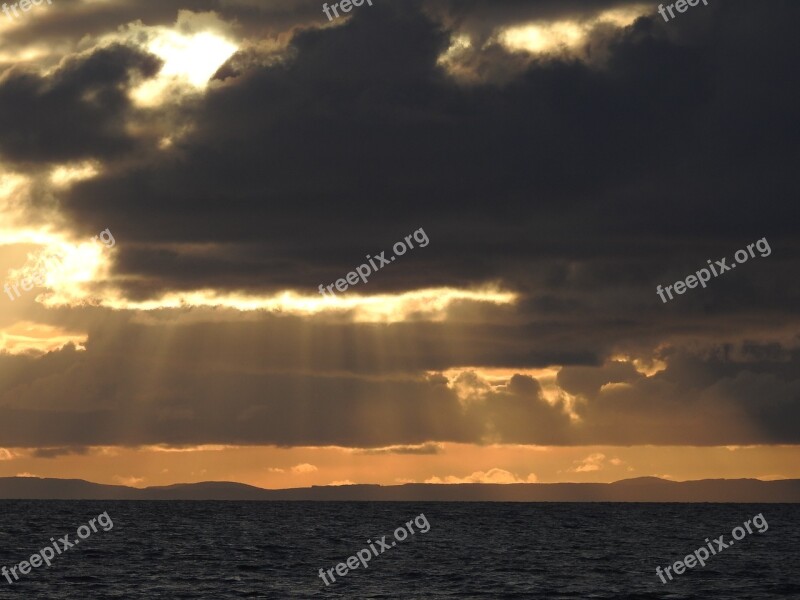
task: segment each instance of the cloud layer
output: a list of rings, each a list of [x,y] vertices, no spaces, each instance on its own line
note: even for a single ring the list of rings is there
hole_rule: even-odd
[[[540,1],[381,2],[330,27],[316,2],[204,2],[190,6],[173,0],[146,8],[132,2],[66,3],[3,31],[0,56],[32,56],[15,64],[0,58],[0,153],[4,172],[26,178],[27,192],[17,198],[0,184],[5,210],[28,216],[27,229],[42,228],[39,209],[55,210],[71,235],[88,237],[109,226],[117,241],[107,280],[93,282],[98,299],[112,290],[127,301],[159,301],[166,295],[209,290],[246,299],[288,292],[306,297],[422,226],[432,243],[375,275],[361,291],[368,296],[429,289],[472,290],[491,285],[516,295],[513,304],[456,300],[435,315],[410,311],[391,324],[358,322],[352,315],[184,307],[143,311],[17,303],[1,327],[20,321],[86,333],[85,351],[70,344],[47,354],[0,354],[0,445],[41,448],[41,456],[63,455],[91,445],[192,444],[336,445],[397,454],[436,453],[436,442],[572,445],[591,444],[797,444],[800,407],[800,351],[796,167],[800,152],[795,4],[775,1],[716,5],[669,23],[634,2]],[[237,49],[202,90],[173,81],[146,106],[136,100],[141,85],[156,79],[165,62],[147,44],[164,29],[186,37],[202,32],[235,40]],[[773,252],[664,306],[654,291],[764,236]],[[512,27],[550,27],[555,22],[581,25],[580,47],[552,46],[542,53],[509,48],[501,34]],[[94,172],[58,187],[50,172],[83,161],[93,164]],[[559,370],[552,390],[526,371],[544,368]],[[483,372],[491,368],[510,372],[500,383]],[[480,471],[476,480],[518,476]]]

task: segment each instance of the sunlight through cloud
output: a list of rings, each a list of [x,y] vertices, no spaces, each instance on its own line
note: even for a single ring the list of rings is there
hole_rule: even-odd
[[[318,295],[305,296],[289,291],[270,296],[249,296],[233,294],[220,294],[212,290],[200,290],[192,292],[169,293],[156,300],[136,301],[125,299],[119,291],[108,293],[90,303],[118,310],[136,310],[145,311],[199,307],[211,307],[230,308],[245,312],[250,311],[271,311],[294,315],[314,315],[324,313],[351,314],[353,322],[398,322],[416,318],[432,321],[444,321],[447,317],[447,312],[457,301],[482,302],[500,305],[515,303],[517,294],[492,288],[473,290],[461,290],[449,288],[434,288],[391,295],[363,296],[349,295],[345,297],[323,298]],[[43,300],[46,306],[57,306],[71,303],[68,297],[55,295]]]

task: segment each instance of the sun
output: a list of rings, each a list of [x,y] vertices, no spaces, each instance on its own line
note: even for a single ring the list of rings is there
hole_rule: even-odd
[[[202,90],[207,86],[212,76],[239,47],[219,34],[206,31],[192,34],[182,34],[170,29],[159,29],[146,44],[146,49],[164,61],[164,65],[156,78],[144,82],[132,91],[132,97],[141,106],[151,106],[159,104],[167,97],[169,89],[176,87],[191,90]]]
[[[215,72],[236,50],[237,46],[215,33],[205,32],[189,35],[183,35],[174,31],[169,30],[161,33],[148,44],[148,50],[162,59],[165,63],[161,71],[161,76],[172,76],[185,78],[194,86],[200,88],[204,87]]]

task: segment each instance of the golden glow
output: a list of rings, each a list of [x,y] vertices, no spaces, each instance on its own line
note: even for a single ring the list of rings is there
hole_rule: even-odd
[[[666,370],[667,366],[666,362],[660,359],[656,358],[647,359],[643,358],[634,358],[628,355],[622,354],[611,356],[610,361],[615,362],[625,362],[632,363],[637,372],[646,376],[646,377],[650,377],[662,371]]]
[[[540,384],[548,382],[554,381],[561,367],[531,368],[509,368],[465,366],[450,369],[443,371],[442,374],[449,379],[453,379],[464,372],[474,372],[477,376],[493,385],[506,385],[513,375],[522,375],[532,377],[538,380]]]
[[[160,29],[146,46],[148,50],[163,60],[164,64],[158,76],[145,82],[132,91],[132,97],[139,105],[152,106],[160,103],[166,95],[169,89],[188,84],[195,89],[202,89],[206,87],[210,79],[220,66],[237,50],[237,46],[220,35],[208,32],[185,35],[172,30]]]
[[[558,387],[557,376],[561,367],[551,367],[528,369],[521,368],[459,367],[446,370],[440,373],[448,379],[448,387],[454,390],[462,403],[483,399],[489,392],[500,392],[507,386],[514,375],[520,375],[534,378],[540,385],[542,398],[552,406],[562,403],[566,413],[574,423],[581,420],[574,408],[578,398]],[[434,375],[434,371],[427,374]]]
[[[75,241],[55,208],[30,208],[30,201],[32,182],[30,178],[16,173],[0,172],[0,213],[3,217],[0,226],[0,245],[3,249],[3,266],[7,271],[3,280],[10,285],[27,278],[34,280],[34,288],[20,293],[18,304],[24,304],[23,293],[34,298],[48,288],[52,296],[77,302],[86,296],[89,282],[101,281],[108,273],[110,263],[108,251],[102,242],[93,240]],[[49,179],[54,188],[62,188],[76,181],[97,175],[98,169],[91,161],[57,166],[50,172]],[[39,343],[19,337],[20,332],[11,332],[5,343],[21,349],[26,346],[37,347]],[[48,348],[62,346],[65,338],[57,334]],[[27,262],[16,268],[22,261],[22,253],[27,254]]]
[[[34,278],[40,274],[44,274],[44,287],[49,288],[50,292],[43,292],[39,297],[44,305],[78,305],[89,302],[89,284],[103,280],[108,274],[110,263],[108,249],[101,241],[90,241],[78,243],[62,241],[51,243],[43,250],[38,253],[30,255],[28,263],[20,269],[9,270],[8,279],[19,280],[26,278]],[[40,293],[37,287],[27,293]]]
[[[498,40],[511,50],[538,53],[554,52],[558,50],[576,48],[583,42],[585,32],[579,24],[565,21],[543,24],[531,24],[523,26],[509,28],[502,32]]]
[[[550,447],[495,444],[491,445],[440,443],[443,451],[433,454],[370,454],[334,446],[318,447],[231,446],[219,451],[215,445],[195,447],[195,452],[163,452],[153,448],[103,447],[84,448],[80,453],[63,453],[54,457],[35,456],[32,448],[7,448],[7,454],[0,451],[0,477],[26,472],[43,477],[80,478],[101,483],[114,484],[125,478],[139,479],[137,486],[166,485],[181,482],[212,481],[235,481],[272,489],[349,482],[391,485],[432,480],[440,482],[478,480],[512,483],[512,478],[525,481],[533,475],[540,482],[608,482],[633,477],[669,474],[673,478],[680,481],[707,478],[752,478],[767,479],[800,478],[799,446],[750,446],[737,448],[734,461],[727,447],[655,446],[566,446]],[[316,466],[316,471],[300,472],[291,468],[306,464]]]
[[[0,170],[0,246],[19,244],[25,244],[48,245],[57,242],[65,237],[57,233],[56,228],[62,219],[53,209],[37,207],[33,210],[31,199],[33,184],[32,178],[22,174]],[[39,225],[30,225],[31,221]]]
[[[581,473],[598,471],[603,468],[603,464],[606,458],[606,455],[602,453],[593,453],[579,461],[573,461],[581,465],[569,470],[576,473]],[[618,459],[612,459],[611,463],[617,466],[622,465],[622,461]]]
[[[535,54],[550,53],[577,49],[585,43],[591,30],[599,25],[606,24],[621,28],[630,25],[639,17],[652,11],[648,5],[641,4],[628,7],[612,9],[591,15],[579,20],[546,22],[539,21],[508,28],[500,32],[496,39],[508,48],[515,51],[523,51]]]
[[[513,51],[522,51],[534,54],[543,54],[575,50],[585,43],[589,34],[595,27],[605,24],[620,28],[628,26],[641,16],[651,12],[651,8],[643,3],[626,7],[607,10],[574,20],[552,21],[537,21],[518,26],[509,27],[501,31],[494,39]]]
[[[291,467],[291,472],[298,474],[307,474],[315,472],[319,470],[315,465],[307,463],[303,463]]]
[[[29,179],[22,175],[8,172],[0,173],[0,198],[7,198],[17,194],[22,186],[29,183]]]
[[[640,359],[634,359],[633,364],[637,371],[648,377],[650,377],[662,371],[666,370],[667,366],[666,362],[655,357],[654,359],[647,361]]]
[[[48,246],[59,243],[62,238],[58,235],[46,229],[18,228],[10,227],[6,229],[0,225],[0,246],[4,246],[22,244],[31,244],[43,246]],[[1,210],[0,214],[4,214]]]
[[[19,456],[17,453],[12,451],[5,448],[0,448],[0,461],[9,460],[13,460]]]
[[[71,332],[64,328],[26,321],[21,321],[0,330],[0,351],[5,351],[14,354],[18,354],[31,352],[40,353],[49,352],[61,349],[68,343],[73,343],[78,350],[85,350],[84,345],[88,336],[84,333]]]
[[[0,63],[11,63],[18,64],[26,62],[33,62],[48,55],[51,51],[43,46],[28,46],[14,52],[0,52]],[[0,17],[0,32],[3,31],[6,19]],[[6,27],[6,30],[14,29],[13,22],[10,27]]]
[[[139,310],[144,311],[198,307],[213,307],[230,308],[242,311],[269,311],[297,315],[314,315],[322,313],[337,313],[350,316],[354,322],[381,322],[390,323],[413,319],[433,321],[445,321],[449,309],[457,302],[480,302],[501,305],[514,303],[517,297],[515,293],[501,291],[495,288],[487,288],[476,290],[460,290],[448,288],[434,288],[391,295],[361,296],[353,294],[332,298],[319,296],[302,296],[289,290],[272,296],[251,296],[232,294],[220,294],[210,289],[191,292],[169,293],[156,300],[134,301],[126,299],[118,292],[109,292],[101,298],[73,298],[63,294],[54,294],[44,299],[43,303],[48,306],[59,306],[76,302],[86,302],[119,310]]]
[[[615,8],[601,12],[597,17],[593,19],[592,23],[609,23],[619,27],[627,27],[640,17],[649,13],[652,11],[651,5],[645,4],[638,4],[625,7]]]
[[[533,56],[552,55],[567,55],[585,60],[592,57],[584,50],[591,35],[596,28],[622,28],[630,25],[639,17],[652,13],[652,6],[645,4],[637,4],[630,6],[601,11],[592,11],[560,20],[533,20],[496,29],[483,44],[479,44],[466,33],[456,32],[451,37],[449,47],[438,57],[437,64],[455,79],[468,84],[491,80],[503,81],[510,75],[503,70],[497,71],[490,68],[493,60],[492,48],[499,45],[512,52],[529,54]]]
[[[451,38],[449,47],[437,60],[437,64],[445,69],[455,76],[462,79],[473,79],[470,69],[461,67],[462,59],[472,50],[473,46],[472,42],[469,36],[464,34],[454,34]]]
[[[118,484],[136,488],[140,488],[145,487],[144,482],[144,478],[131,476],[126,477],[120,476],[114,476],[114,482]]]
[[[448,49],[439,60],[441,61],[460,53],[471,48],[472,44],[470,37],[464,34],[457,34],[452,36],[450,45]]]
[[[217,35],[207,32],[186,36],[173,31],[165,31],[148,44],[148,49],[165,61],[161,74],[167,76],[184,77],[196,87],[200,88],[205,86],[212,75],[236,50],[237,46]]]
[[[86,161],[86,162],[70,165],[62,165],[55,168],[51,171],[50,179],[54,186],[59,187],[66,187],[75,182],[91,178],[98,174],[99,171],[96,164]]]

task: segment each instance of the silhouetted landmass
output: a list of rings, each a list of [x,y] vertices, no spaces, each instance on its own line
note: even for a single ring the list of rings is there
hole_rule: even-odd
[[[363,485],[333,486],[272,490],[231,482],[207,482],[143,488],[98,484],[76,479],[55,479],[24,477],[0,478],[0,499],[177,500],[331,501],[505,501],[528,502],[761,502],[800,503],[800,480],[761,481],[754,479],[715,479],[681,482],[675,482],[652,477],[635,478],[611,483],[585,483],[463,484],[407,484],[395,486]]]

